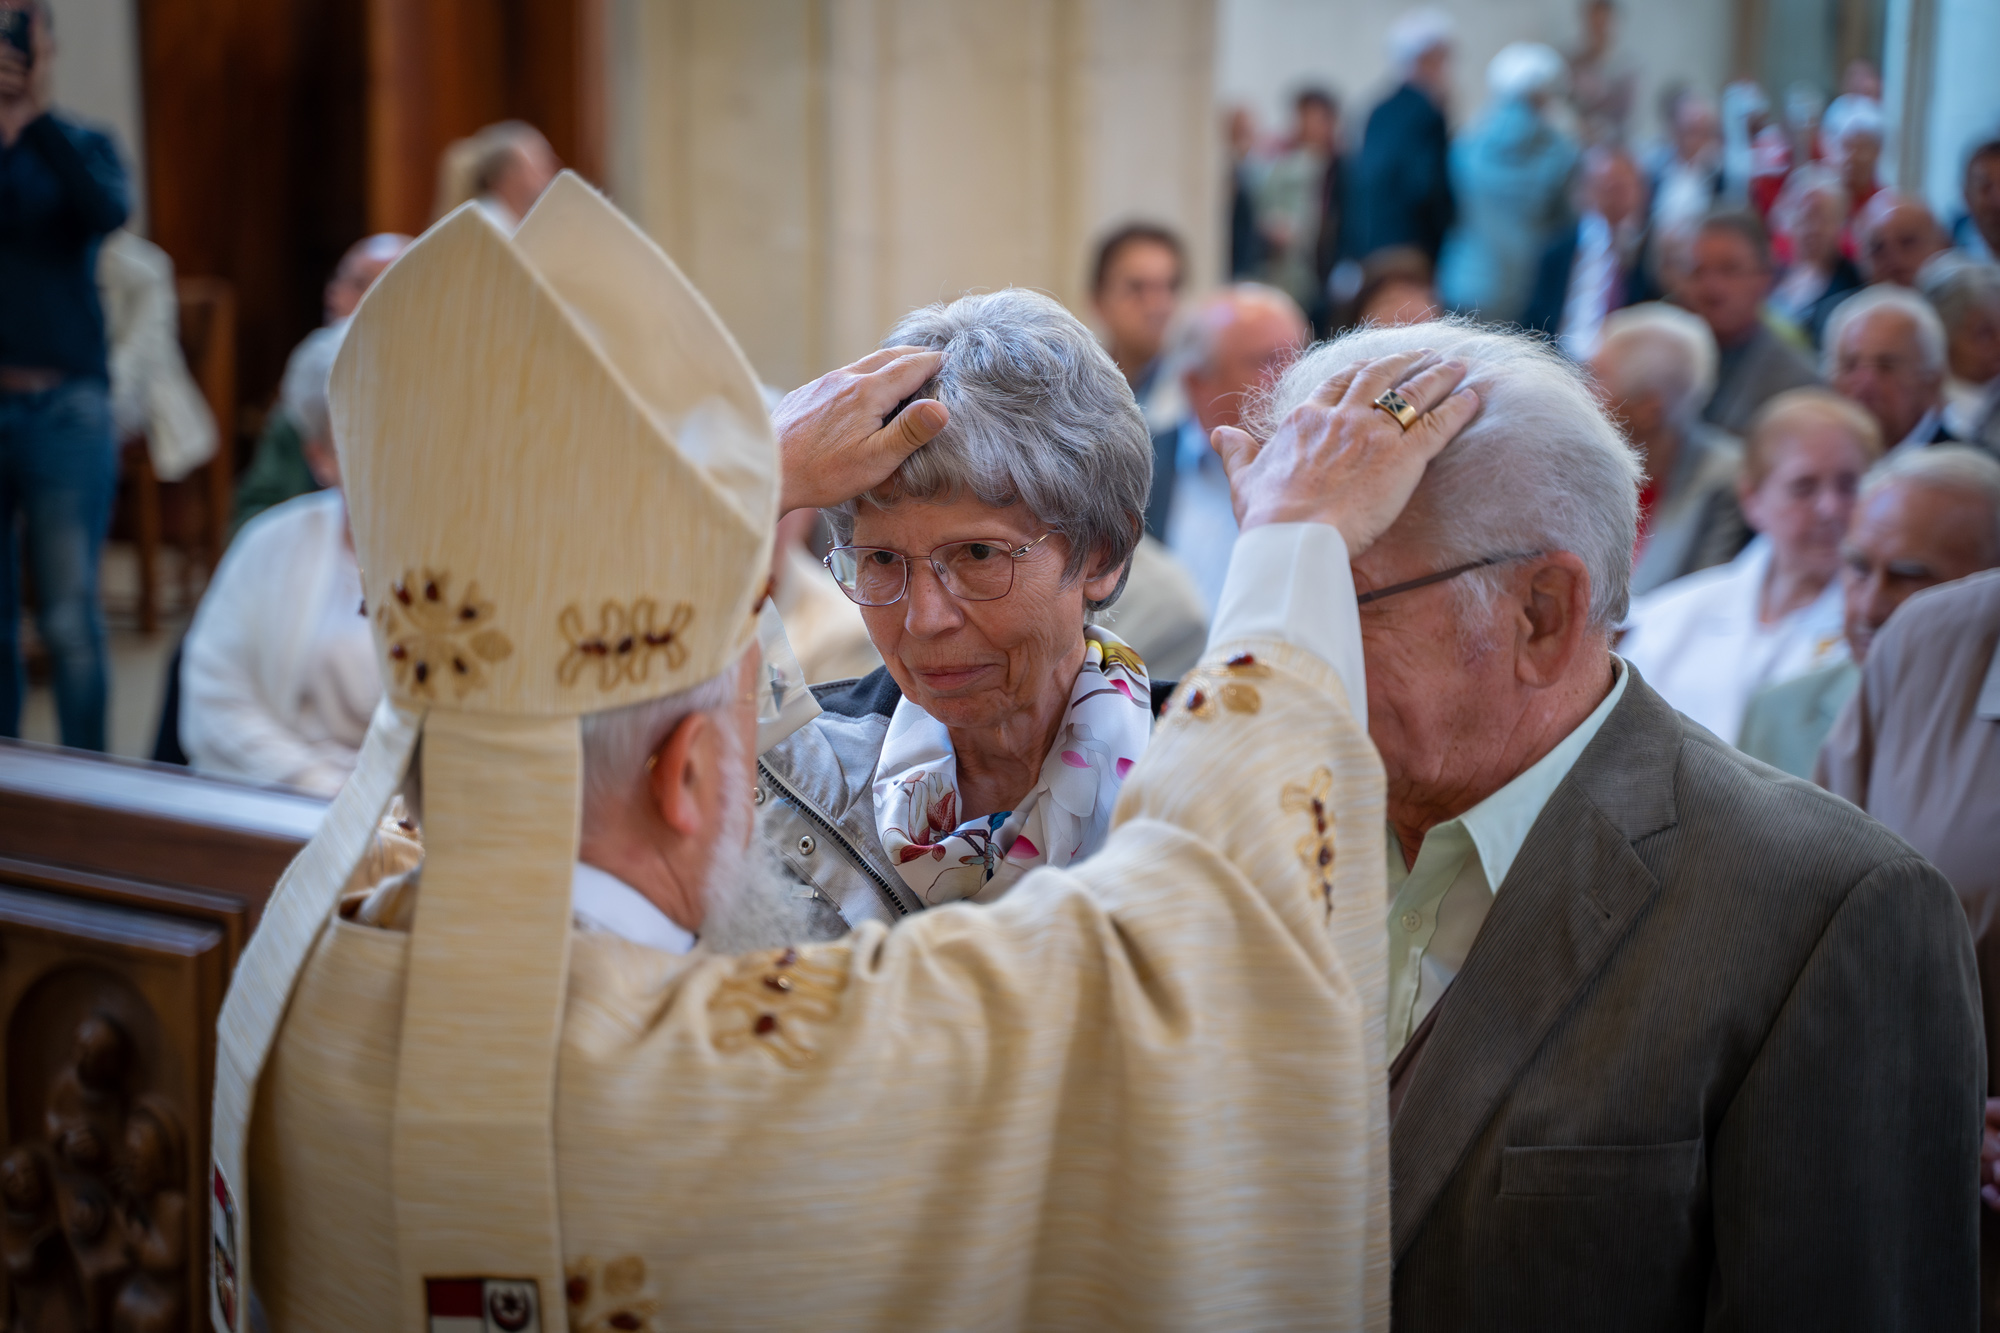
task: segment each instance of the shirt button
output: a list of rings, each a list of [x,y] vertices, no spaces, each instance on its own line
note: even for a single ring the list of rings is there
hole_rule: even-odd
[[[816,842],[811,835],[800,836],[797,845],[798,850],[801,855],[809,856],[813,854],[816,848]]]
[[[1402,916],[1400,924],[1405,932],[1414,934],[1420,929],[1423,923],[1423,918],[1420,912],[1412,910],[1407,912]]]
[[[754,788],[753,797],[753,803],[758,806],[765,804],[768,798],[767,791],[764,786],[760,785]]]

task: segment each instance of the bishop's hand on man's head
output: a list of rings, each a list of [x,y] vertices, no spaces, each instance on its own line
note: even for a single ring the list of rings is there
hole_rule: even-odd
[[[1461,360],[1439,360],[1430,352],[1412,352],[1366,361],[1333,377],[1283,421],[1267,442],[1233,427],[1218,427],[1211,440],[1229,476],[1239,527],[1246,531],[1272,522],[1325,522],[1340,530],[1352,558],[1361,554],[1391,525],[1409,501],[1430,461],[1478,414],[1479,395],[1461,384],[1468,369]],[[1393,388],[1417,414],[1408,427],[1376,400]]]

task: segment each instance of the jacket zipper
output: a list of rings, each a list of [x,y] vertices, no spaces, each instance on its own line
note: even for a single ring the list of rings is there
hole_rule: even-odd
[[[758,760],[758,773],[791,800],[801,814],[826,837],[833,841],[895,907],[900,916],[909,916],[910,910],[891,886],[869,863],[867,859],[846,838],[833,822],[769,769],[763,760]]]

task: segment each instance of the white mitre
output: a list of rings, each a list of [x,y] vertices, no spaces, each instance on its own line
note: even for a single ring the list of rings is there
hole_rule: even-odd
[[[246,1141],[258,1081],[297,977],[421,742],[425,846],[421,913],[410,936],[395,1113],[396,1213],[404,1299],[420,1321],[426,1281],[475,1273],[519,1280],[518,1291],[489,1283],[486,1297],[551,1328],[533,1304],[563,1289],[550,1124],[569,949],[570,877],[579,839],[580,715],[664,696],[718,676],[752,644],[768,581],[778,486],[777,448],[754,376],[725,328],[661,250],[576,176],[564,173],[510,238],[471,204],[442,219],[381,276],[357,311],[332,375],[330,402],[354,536],[386,691],[353,776],[275,892],[238,968],[220,1020],[214,1123],[212,1319],[228,1333],[244,1329],[250,1236]]]

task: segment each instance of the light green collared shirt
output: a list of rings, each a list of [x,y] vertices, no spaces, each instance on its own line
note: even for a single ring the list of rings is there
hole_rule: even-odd
[[[1388,1011],[1388,1059],[1393,1060],[1460,970],[1487,915],[1494,896],[1544,807],[1622,696],[1630,673],[1614,656],[1617,677],[1608,695],[1579,726],[1534,764],[1464,814],[1427,831],[1414,864],[1406,868],[1400,843],[1392,828],[1386,837],[1390,976]]]

